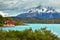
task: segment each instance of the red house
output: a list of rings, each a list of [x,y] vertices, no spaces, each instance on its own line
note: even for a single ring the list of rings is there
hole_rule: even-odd
[[[5,22],[5,26],[15,26],[15,22],[11,20]]]

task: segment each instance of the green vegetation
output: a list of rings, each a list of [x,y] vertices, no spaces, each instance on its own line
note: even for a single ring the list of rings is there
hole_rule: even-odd
[[[10,20],[15,21],[15,25],[24,25],[24,23],[18,20],[14,20],[13,18],[9,17],[2,17],[0,14],[0,26],[1,28],[4,24],[5,26],[5,22]]]
[[[22,31],[15,31],[9,30],[11,31],[6,31],[0,30],[0,40],[60,40],[60,39],[57,35],[53,34],[50,30],[46,30],[46,28],[42,28],[38,30],[33,31],[30,27],[30,29],[26,29]]]
[[[2,19],[4,19],[0,14],[0,25],[1,27],[4,23],[4,20]]]

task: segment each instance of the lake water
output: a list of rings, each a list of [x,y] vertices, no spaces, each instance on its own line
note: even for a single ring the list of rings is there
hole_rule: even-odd
[[[26,24],[28,25],[21,26],[9,27],[5,27],[1,29],[8,31],[6,30],[21,30],[21,31],[26,29],[31,28],[34,30],[36,29],[40,29],[42,27],[47,27],[48,30],[50,30],[59,36],[60,36],[60,24]]]

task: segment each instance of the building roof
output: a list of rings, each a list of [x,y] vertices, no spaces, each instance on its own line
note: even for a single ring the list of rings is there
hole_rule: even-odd
[[[15,22],[13,21],[6,21],[6,24],[15,24]]]

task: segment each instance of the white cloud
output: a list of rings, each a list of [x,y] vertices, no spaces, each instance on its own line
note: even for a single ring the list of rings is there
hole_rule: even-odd
[[[1,9],[5,9],[9,10],[11,11],[7,11],[5,10],[6,12],[12,15],[12,13],[11,13],[9,12],[16,10],[14,11],[18,13],[19,10],[21,13],[21,10],[24,11],[24,9],[28,9],[34,7],[35,7],[41,4],[41,5],[46,6],[51,6],[55,8],[56,9],[60,9],[60,0],[0,0],[0,10],[3,11],[5,11]],[[10,10],[13,9],[15,10]],[[13,15],[14,14],[16,13],[13,13]]]
[[[2,17],[7,17],[8,14],[1,11],[0,10],[0,15],[4,16]]]
[[[25,8],[28,7],[30,7],[42,4],[43,5],[48,6],[59,7],[60,9],[60,0],[5,0],[7,1],[4,0],[2,1],[0,1],[0,3],[5,5],[10,8],[11,6],[11,8],[14,7],[19,7],[23,5],[24,5]],[[30,5],[31,6],[29,6],[29,5]]]

